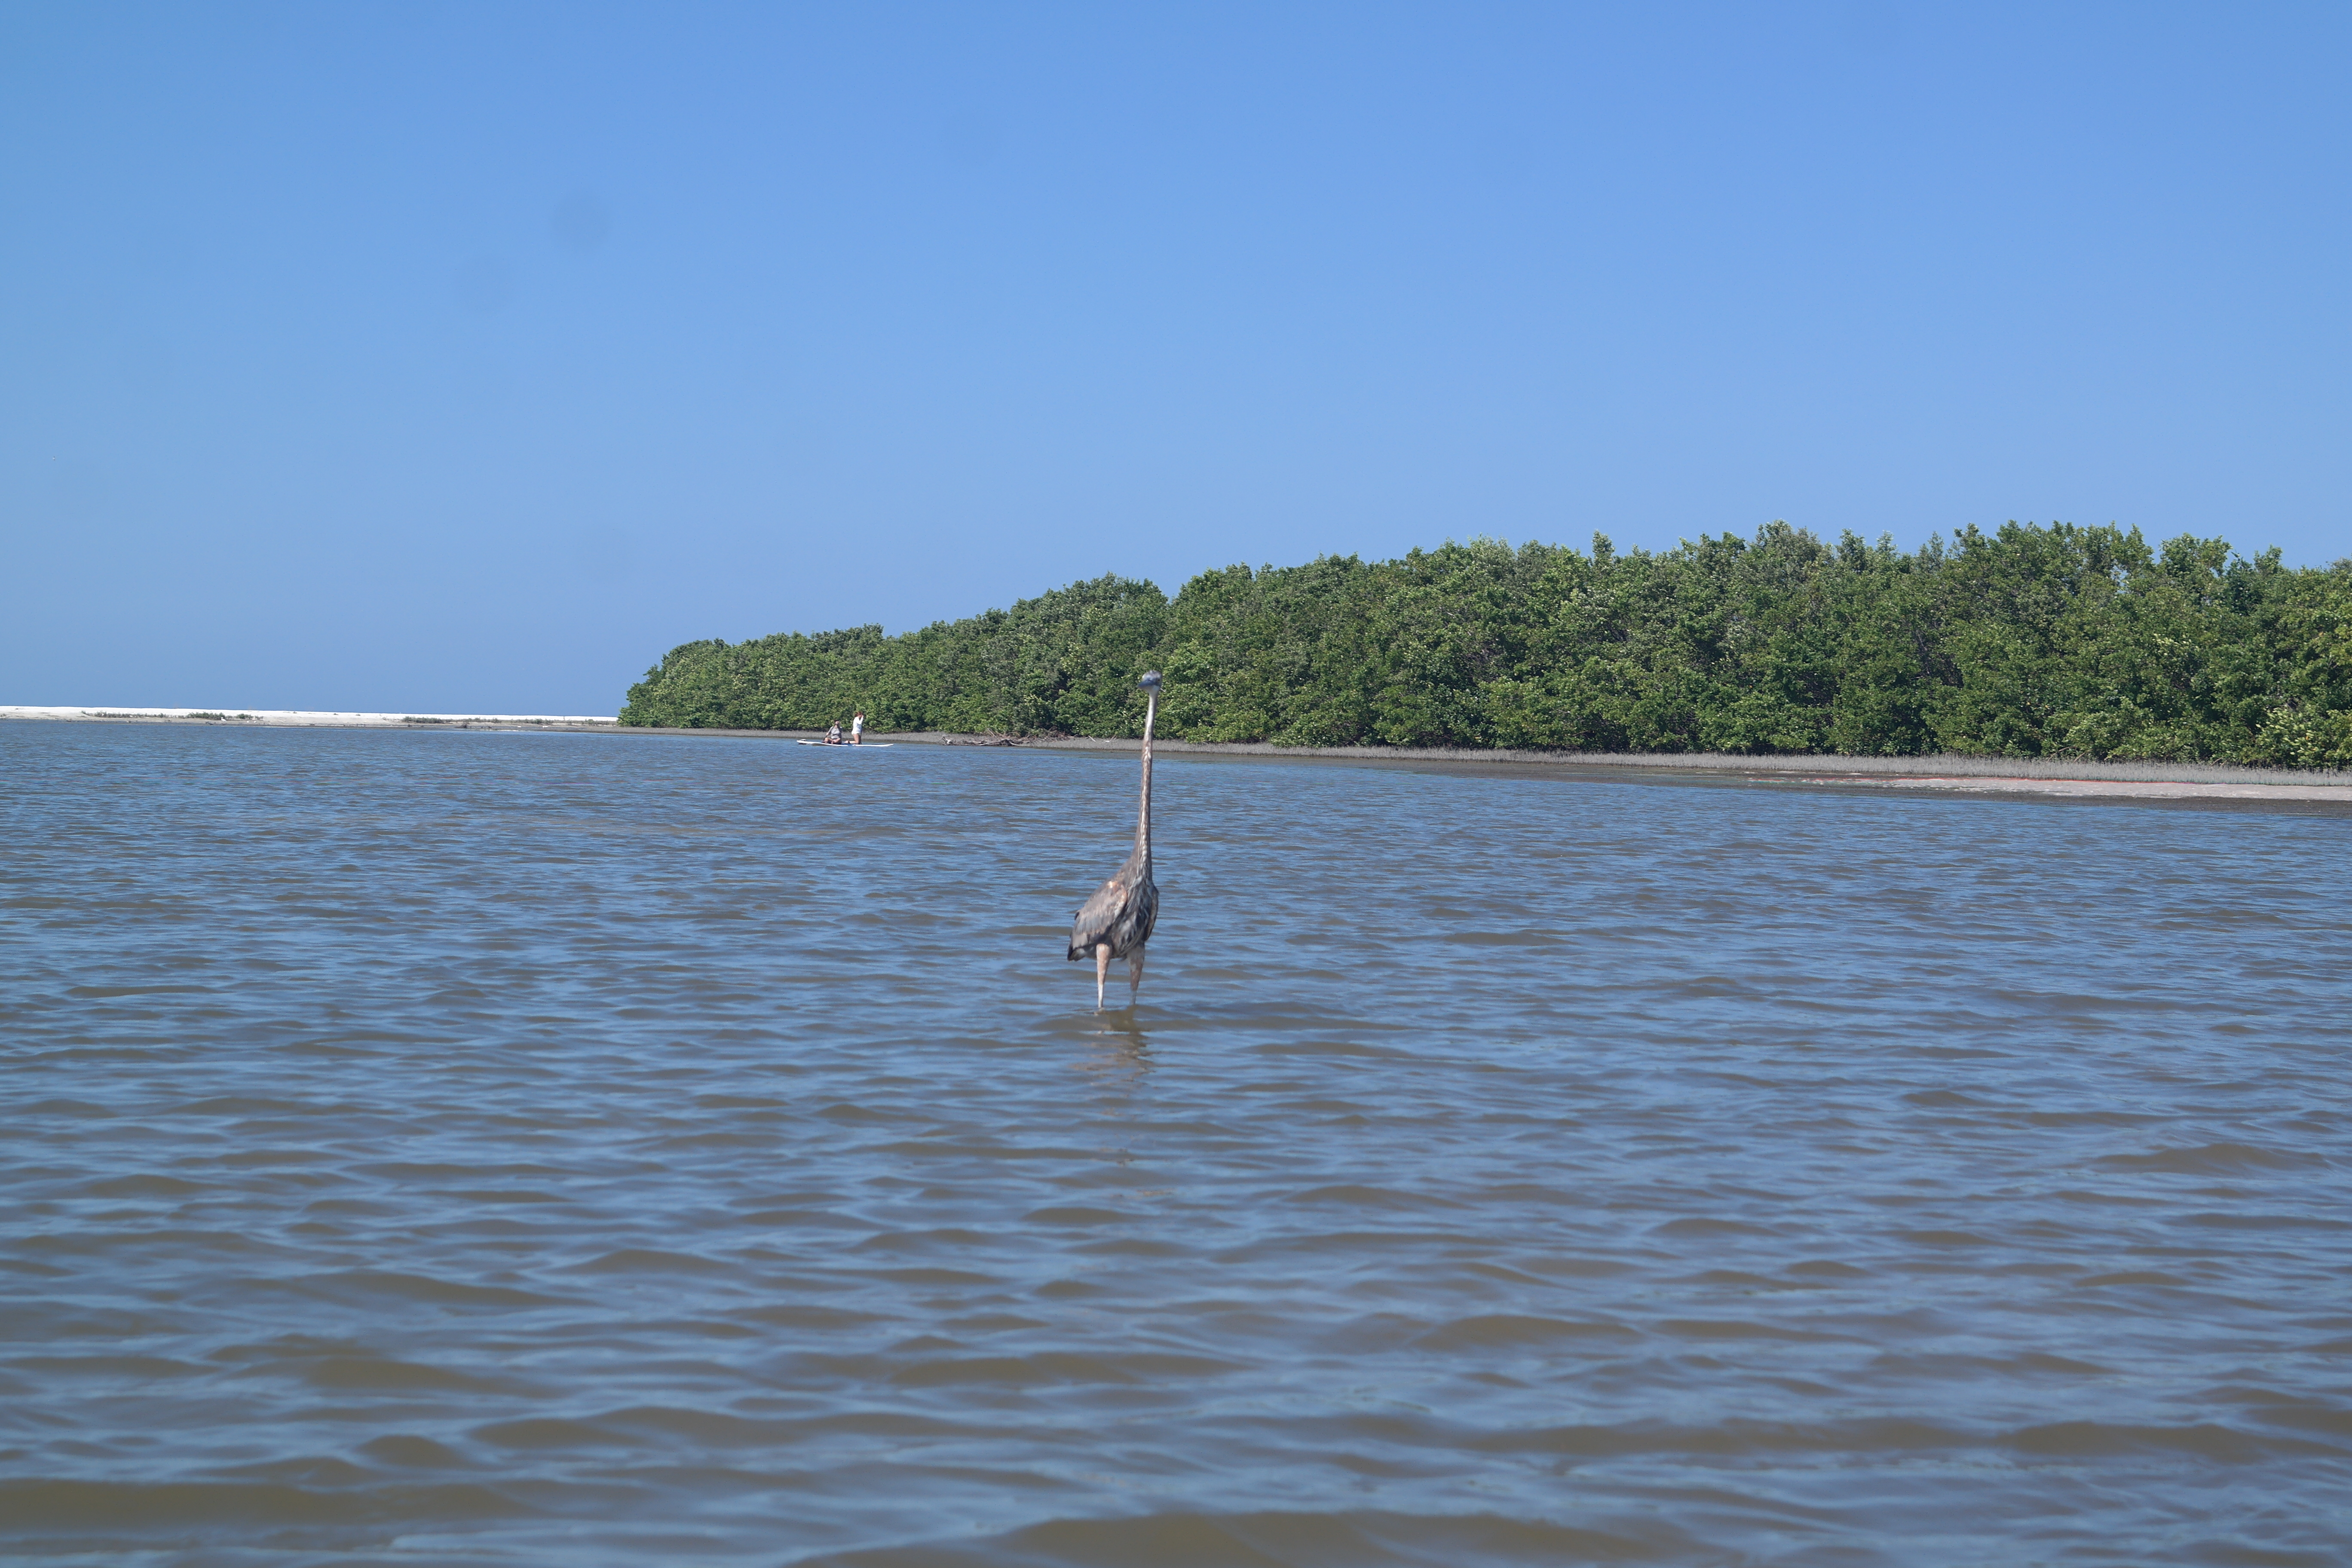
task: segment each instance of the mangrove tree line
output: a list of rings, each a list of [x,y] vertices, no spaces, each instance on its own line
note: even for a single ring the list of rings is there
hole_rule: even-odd
[[[1144,710],[1133,678],[1150,666],[1166,671],[1161,732],[1196,741],[1676,752],[1993,754],[2234,761],[2309,767],[2352,765],[2352,560],[2323,569],[2286,569],[2275,549],[2247,560],[2220,540],[2182,536],[2151,549],[2135,529],[2011,524],[1904,552],[1847,534],[1833,545],[1780,522],[1746,540],[1727,534],[1652,552],[1482,540],[1374,563],[1329,555],[1300,566],[1205,572],[1170,600],[1153,584],[1106,575],[976,616],[887,637],[878,626],[681,645],[629,691],[625,724],[815,729],[862,708],[876,729],[1120,736],[1139,734]]]

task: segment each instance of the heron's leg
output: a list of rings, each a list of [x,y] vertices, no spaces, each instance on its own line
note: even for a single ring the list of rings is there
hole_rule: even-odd
[[[1111,951],[1109,943],[1097,943],[1096,950],[1097,989],[1097,1012],[1102,1009],[1104,998],[1104,989],[1108,973]]]
[[[1144,972],[1145,946],[1139,942],[1130,952],[1128,959],[1128,969],[1130,984],[1130,1008],[1134,1007],[1139,990],[1139,984]]]

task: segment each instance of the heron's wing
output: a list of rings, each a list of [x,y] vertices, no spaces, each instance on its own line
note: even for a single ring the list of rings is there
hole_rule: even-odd
[[[1067,956],[1073,960],[1091,955],[1097,944],[1112,940],[1112,932],[1128,907],[1129,889],[1123,878],[1115,876],[1097,889],[1076,913],[1071,931]]]
[[[1129,929],[1129,940],[1126,946],[1140,947],[1151,935],[1156,921],[1159,893],[1147,869],[1140,878],[1129,906],[1127,916]]]
[[[1158,897],[1148,858],[1139,850],[1087,901],[1075,919],[1067,955],[1074,960],[1091,955],[1097,944],[1108,943],[1115,955],[1124,955],[1148,940],[1156,921]]]

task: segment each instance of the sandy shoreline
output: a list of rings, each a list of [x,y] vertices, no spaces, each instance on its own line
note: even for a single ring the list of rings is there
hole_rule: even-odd
[[[1469,773],[1528,770],[1558,777],[2012,796],[2181,805],[2267,805],[2352,816],[2352,774],[2306,773],[2214,763],[2108,763],[1946,756],[1915,757],[1757,756],[1685,753],[1610,753],[1356,747],[1279,747],[1265,742],[1192,742],[1168,740],[1154,746],[1161,755],[1319,762],[1347,765],[1401,765]],[[520,730],[677,738],[812,739],[821,731],[625,727],[612,718],[575,715],[412,714],[318,710],[214,710],[152,707],[44,707],[0,705],[0,720],[213,725],[216,727]],[[917,731],[873,734],[872,740],[913,744],[1135,753],[1140,742],[1130,739],[986,736]]]
[[[2352,816],[2352,775],[2204,763],[2079,763],[2025,759],[1959,757],[1741,756],[1696,753],[1598,753],[1387,748],[1278,748],[1267,744],[1156,742],[1155,752],[1319,760],[1340,763],[1400,765],[1464,773],[1525,771],[1597,781],[1645,781],[2179,804],[2253,804]],[[1140,742],[1129,740],[1054,739],[1019,741],[1023,748],[1138,752]],[[987,737],[906,737],[950,743],[989,743]]]
[[[391,713],[327,710],[286,710],[124,706],[112,707],[0,705],[0,720],[197,724],[257,727],[416,728],[437,726],[614,731],[621,728],[617,719],[595,716]]]

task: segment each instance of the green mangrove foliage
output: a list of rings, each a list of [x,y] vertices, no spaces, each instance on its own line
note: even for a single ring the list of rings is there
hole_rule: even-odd
[[[963,620],[886,637],[878,626],[679,646],[630,690],[623,723],[684,727],[817,728],[862,708],[877,729],[1133,736],[1144,717],[1134,675],[1153,665],[1167,672],[1162,732],[1191,740],[1664,752],[1927,753],[2238,761],[2305,767],[2352,766],[2352,560],[2324,569],[2285,569],[2274,550],[2247,560],[2221,541],[2184,536],[2151,549],[2136,530],[2010,524],[1905,552],[1847,534],[1834,545],[1778,522],[1748,540],[1725,534],[1658,553],[1502,542],[1481,539],[1376,563],[1333,556],[1289,568],[1233,566],[1192,578],[1171,603],[1153,584],[1105,576]]]

